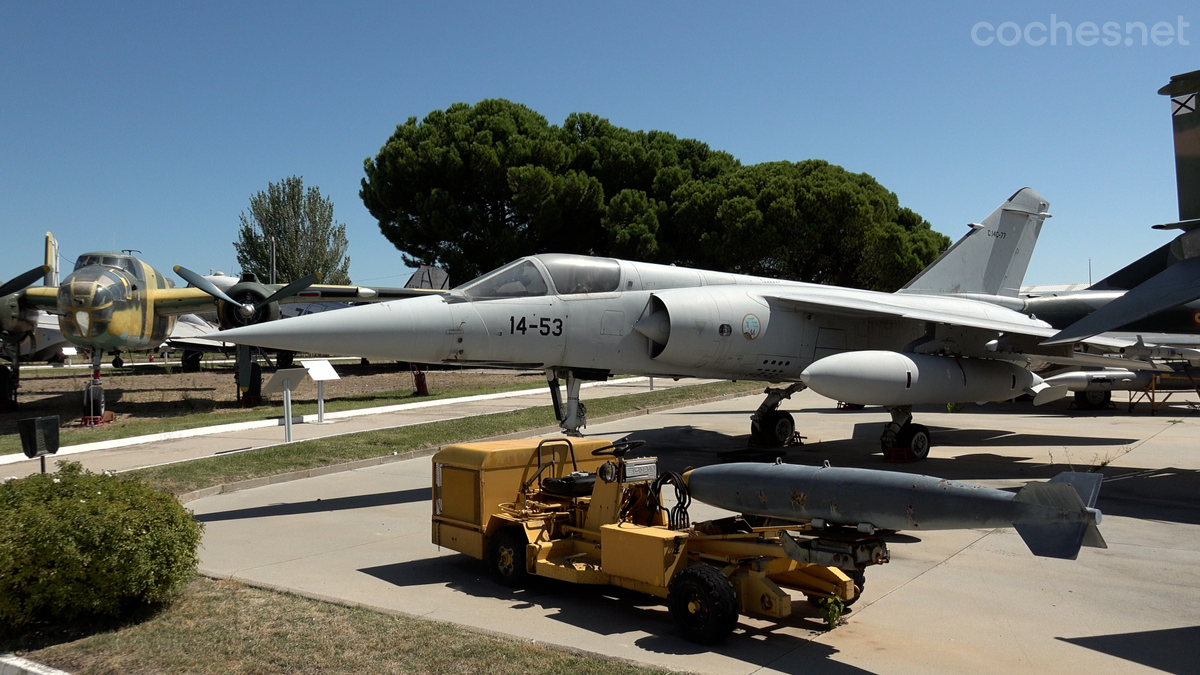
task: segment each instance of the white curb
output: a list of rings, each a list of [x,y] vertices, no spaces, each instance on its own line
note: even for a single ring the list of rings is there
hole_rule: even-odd
[[[107,449],[237,431],[260,428],[283,426],[284,420],[279,418],[195,428],[73,445],[60,448],[55,457]],[[372,415],[463,403],[523,396],[537,393],[547,390],[543,387],[447,399],[440,399],[388,406],[325,413],[326,420],[342,419],[366,415]],[[627,384],[647,380],[647,377],[631,377],[605,382],[591,382],[582,384],[580,388],[586,388],[616,384]],[[30,460],[22,452],[0,456],[0,466]],[[317,414],[292,417],[293,424],[317,423]]]
[[[0,675],[71,675],[65,671],[53,668],[10,654],[2,654],[0,658]]]

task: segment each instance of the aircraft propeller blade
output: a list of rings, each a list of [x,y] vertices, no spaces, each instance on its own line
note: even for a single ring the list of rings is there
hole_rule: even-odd
[[[1046,346],[1078,341],[1104,332],[1111,331],[1159,312],[1200,298],[1200,258],[1189,258],[1175,264],[1127,292],[1123,296],[1108,303],[1064,329],[1041,344]]]
[[[0,296],[5,296],[22,290],[34,283],[37,279],[42,277],[49,271],[50,267],[46,265],[41,265],[30,270],[12,279],[0,286]]]
[[[255,310],[283,298],[295,295],[321,280],[321,275],[318,273],[313,273],[292,282],[254,305]]]
[[[176,265],[173,269],[178,275],[190,284],[216,298],[224,301],[240,308],[245,309],[243,305],[230,297],[202,276],[186,268]]]

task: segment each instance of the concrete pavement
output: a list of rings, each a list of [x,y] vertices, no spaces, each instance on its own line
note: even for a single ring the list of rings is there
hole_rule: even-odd
[[[826,634],[817,615],[804,609],[782,624],[743,617],[733,637],[713,650],[682,641],[661,602],[632,592],[546,582],[516,592],[491,583],[479,562],[429,544],[430,459],[423,458],[199,499],[188,504],[206,525],[201,564],[204,572],[407,613],[672,668],[711,673],[1086,673],[1195,672],[1200,653],[1200,583],[1193,571],[1200,563],[1200,416],[1184,405],[1167,406],[1158,415],[1067,411],[1064,404],[1040,410],[1025,404],[993,405],[952,414],[936,407],[917,411],[918,420],[932,428],[935,446],[929,460],[918,464],[885,465],[877,453],[879,427],[888,416],[880,410],[837,411],[832,403],[806,391],[788,404],[809,444],[787,452],[787,462],[895,469],[963,479],[998,487],[1015,486],[1074,468],[1100,467],[1107,479],[1099,499],[1108,550],[1084,549],[1076,562],[1033,557],[1013,530],[971,530],[901,535],[892,546],[892,563],[868,569],[865,594],[839,629]],[[664,469],[718,462],[718,453],[745,448],[747,417],[759,402],[757,395],[590,426],[589,435],[644,437]],[[719,515],[713,508],[693,505],[693,520]]]

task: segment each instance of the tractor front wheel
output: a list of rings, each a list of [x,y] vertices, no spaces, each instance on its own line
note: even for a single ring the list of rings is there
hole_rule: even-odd
[[[707,645],[721,641],[734,629],[738,618],[738,604],[733,588],[728,579],[715,567],[699,564],[687,568],[675,576],[669,587],[668,604],[670,612],[679,627],[684,638],[695,643]]]

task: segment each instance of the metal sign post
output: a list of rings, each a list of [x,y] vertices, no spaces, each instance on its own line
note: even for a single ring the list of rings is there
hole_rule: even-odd
[[[277,370],[270,380],[262,389],[263,395],[279,392],[283,393],[284,411],[285,443],[293,442],[292,425],[291,392],[302,382],[308,371],[304,368],[287,368]]]
[[[60,418],[55,416],[20,419],[17,423],[23,450],[28,458],[40,458],[41,468],[41,473],[46,473],[46,455],[58,453],[59,445],[59,436]]]
[[[306,369],[309,377],[317,382],[318,410],[318,416],[317,423],[324,423],[324,381],[331,380],[336,380],[340,378],[328,360],[307,360],[301,361],[301,365]]]

